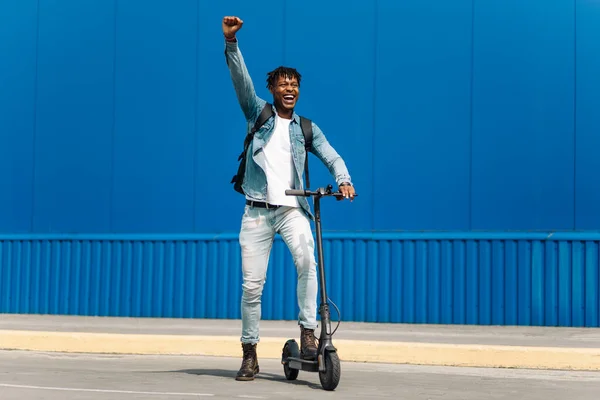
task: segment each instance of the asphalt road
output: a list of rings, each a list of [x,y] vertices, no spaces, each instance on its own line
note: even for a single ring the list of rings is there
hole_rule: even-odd
[[[201,398],[220,399],[402,399],[455,399],[460,400],[503,399],[538,400],[567,399],[588,400],[597,399],[600,392],[600,373],[588,372],[549,371],[505,369],[490,369],[372,364],[343,363],[341,383],[335,392],[322,391],[317,373],[300,372],[298,380],[291,382],[285,380],[281,364],[276,360],[260,360],[261,376],[252,382],[238,382],[233,379],[240,364],[240,359],[209,357],[97,355],[0,351],[0,400],[69,400],[108,399],[123,400],[139,399],[164,400]]]

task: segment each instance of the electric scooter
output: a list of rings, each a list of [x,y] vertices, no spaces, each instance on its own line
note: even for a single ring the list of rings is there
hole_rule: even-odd
[[[328,302],[332,300],[327,297],[323,253],[320,208],[320,198],[327,196],[341,196],[341,192],[332,192],[332,185],[328,185],[327,188],[319,188],[315,191],[305,190],[285,190],[286,195],[294,196],[313,197],[315,217],[316,235],[320,284],[320,303],[319,312],[321,319],[321,327],[316,360],[306,360],[302,358],[298,343],[293,339],[288,340],[283,347],[281,360],[287,380],[296,380],[300,370],[319,373],[319,379],[324,390],[333,391],[338,385],[341,373],[341,367],[339,357],[332,341],[332,337],[339,326],[339,322],[335,330],[331,332],[330,312]],[[340,315],[339,310],[336,305],[332,303]]]

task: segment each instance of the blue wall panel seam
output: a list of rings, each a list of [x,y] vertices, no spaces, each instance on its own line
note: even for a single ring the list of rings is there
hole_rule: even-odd
[[[574,79],[574,84],[573,88],[574,92],[573,101],[573,125],[574,123],[573,132],[573,150],[574,154],[573,159],[573,229],[577,229],[578,224],[577,223],[577,0],[573,0],[574,4],[574,67],[573,71]]]
[[[287,11],[287,0],[283,0],[282,7],[282,23],[283,21],[282,27],[283,25],[282,32],[282,64],[285,65],[286,47],[286,31],[287,27],[286,25],[287,15],[286,17]]]
[[[198,137],[199,133],[198,127],[199,125],[199,73],[200,63],[199,58],[200,36],[200,0],[196,0],[196,36],[195,40],[196,46],[196,52],[195,57],[196,61],[195,72],[195,83],[194,106],[194,131],[193,148],[194,152],[193,157],[193,175],[192,182],[193,186],[192,193],[193,202],[192,207],[192,215],[193,219],[192,224],[192,231],[197,232],[198,207],[197,206],[197,190],[199,182],[197,181],[198,177],[198,161],[199,151],[198,147],[199,141]]]
[[[33,110],[33,122],[32,159],[31,193],[32,197],[31,208],[31,213],[30,232],[35,232],[35,202],[36,198],[35,193],[36,169],[36,149],[37,127],[38,91],[38,81],[39,59],[39,43],[40,39],[39,35],[40,29],[39,27],[40,23],[40,0],[37,0],[36,9],[36,34],[35,57],[34,99]]]
[[[468,188],[469,192],[468,223],[468,228],[473,229],[473,206],[472,208],[473,200],[473,103],[474,81],[474,62],[475,16],[475,0],[472,0],[471,9],[471,37],[470,60],[470,70],[469,109],[469,183]]]
[[[374,11],[374,25],[373,30],[374,30],[373,63],[373,81],[372,98],[373,102],[372,107],[372,132],[371,143],[372,147],[371,168],[371,182],[376,182],[376,174],[375,161],[377,157],[375,153],[376,149],[377,139],[376,141],[377,123],[377,75],[378,39],[378,34],[379,0],[373,1]],[[370,225],[371,230],[375,228],[375,212],[376,208],[375,193],[376,192],[373,186],[371,190]]]
[[[410,232],[323,232],[323,239],[364,240],[530,240],[553,241],[568,241],[579,240],[600,241],[600,232],[494,232]],[[89,240],[129,241],[133,240],[140,241],[199,241],[237,240],[240,232],[228,232],[211,234],[203,233],[191,234],[172,234],[168,233],[162,234],[130,234],[126,233],[112,234],[95,234],[91,233],[79,234],[75,233],[31,234],[0,234],[0,241],[25,240]],[[276,240],[281,240],[280,236],[276,236]]]
[[[114,0],[114,5],[113,48],[113,76],[112,89],[113,93],[112,104],[112,121],[110,153],[110,169],[109,174],[110,178],[109,197],[109,232],[114,232],[114,209],[115,199],[114,195],[115,191],[115,166],[116,122],[116,81],[117,49],[117,26],[118,4],[118,0]]]

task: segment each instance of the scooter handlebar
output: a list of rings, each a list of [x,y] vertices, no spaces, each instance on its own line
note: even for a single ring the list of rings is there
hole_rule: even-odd
[[[309,197],[315,195],[319,195],[319,192],[315,191],[305,190],[291,189],[285,190],[285,194],[289,196],[294,196]],[[337,197],[342,196],[342,193],[338,191],[339,192],[330,192],[323,195],[325,196],[333,196]],[[354,194],[354,198],[358,196],[358,194]]]
[[[310,191],[304,190],[293,189],[289,189],[285,191],[285,194],[289,196],[300,196],[307,197],[311,195]]]

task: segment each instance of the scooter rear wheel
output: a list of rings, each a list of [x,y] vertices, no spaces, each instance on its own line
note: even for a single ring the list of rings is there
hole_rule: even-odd
[[[323,372],[319,372],[319,376],[321,384],[324,389],[328,391],[332,391],[338,386],[341,375],[341,367],[339,357],[336,352],[326,351],[324,355],[325,371]]]
[[[298,359],[300,356],[300,351],[297,342],[293,340],[289,340],[285,345],[283,349],[283,358],[293,357]],[[285,363],[283,367],[285,376],[287,380],[295,380],[298,376],[300,370],[290,368],[289,363]]]

